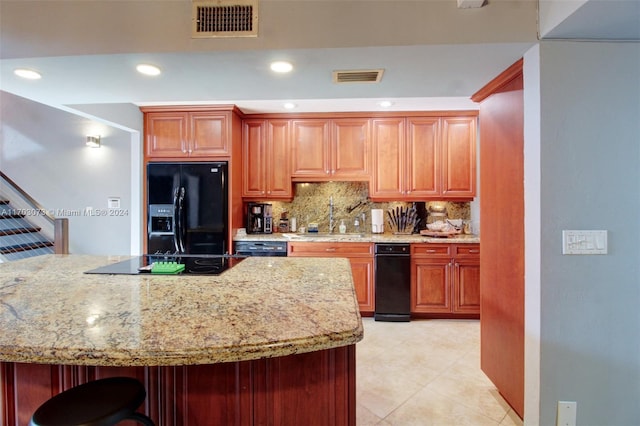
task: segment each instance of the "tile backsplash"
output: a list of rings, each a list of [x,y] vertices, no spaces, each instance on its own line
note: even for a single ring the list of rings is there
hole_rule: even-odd
[[[296,218],[297,226],[306,226],[310,222],[318,223],[320,233],[329,231],[329,207],[330,197],[333,197],[333,212],[336,225],[334,232],[338,232],[338,225],[343,218],[347,228],[347,232],[355,232],[354,219],[359,218],[362,232],[371,232],[371,209],[381,209],[386,210],[399,206],[410,207],[413,203],[401,202],[395,202],[375,203],[368,199],[368,184],[364,182],[328,182],[324,183],[295,183],[295,196],[292,202],[269,201],[272,205],[275,231],[282,213],[286,211],[289,219]],[[444,202],[426,202],[427,209],[431,204],[445,204],[449,219],[471,219],[470,202]],[[362,226],[362,216],[363,212],[365,216],[364,226]],[[389,232],[388,227],[385,222],[385,232]]]

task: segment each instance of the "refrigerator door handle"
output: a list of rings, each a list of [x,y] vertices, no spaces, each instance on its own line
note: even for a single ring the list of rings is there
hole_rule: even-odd
[[[184,210],[185,188],[181,186],[178,198],[178,227],[177,231],[179,247],[179,253],[185,253],[184,238],[185,228],[184,230],[185,225],[184,220]]]
[[[179,240],[178,241],[179,235],[179,229],[180,223],[178,215],[179,210],[178,207],[179,192],[179,188],[174,188],[173,207],[173,242],[176,254],[180,251]]]

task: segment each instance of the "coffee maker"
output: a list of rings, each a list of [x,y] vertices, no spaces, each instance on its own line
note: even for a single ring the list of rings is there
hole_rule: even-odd
[[[272,205],[264,203],[248,203],[247,208],[247,233],[254,234],[272,234]]]

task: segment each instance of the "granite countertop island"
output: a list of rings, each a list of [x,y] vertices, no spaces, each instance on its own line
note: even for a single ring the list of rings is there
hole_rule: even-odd
[[[155,366],[209,364],[297,354],[355,344],[364,337],[348,260],[343,259],[247,258],[218,276],[166,275],[90,275],[82,272],[129,257],[101,257],[77,255],[47,255],[0,265],[0,361],[32,363],[107,366]]]

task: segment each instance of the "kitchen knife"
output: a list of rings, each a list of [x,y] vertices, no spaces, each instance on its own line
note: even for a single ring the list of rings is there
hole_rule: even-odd
[[[390,228],[393,232],[394,227],[393,222],[392,212],[389,210],[387,210],[387,212],[389,223]]]
[[[399,230],[399,220],[397,212],[397,209],[396,209],[392,211],[393,213],[395,225],[395,232],[397,233]]]

